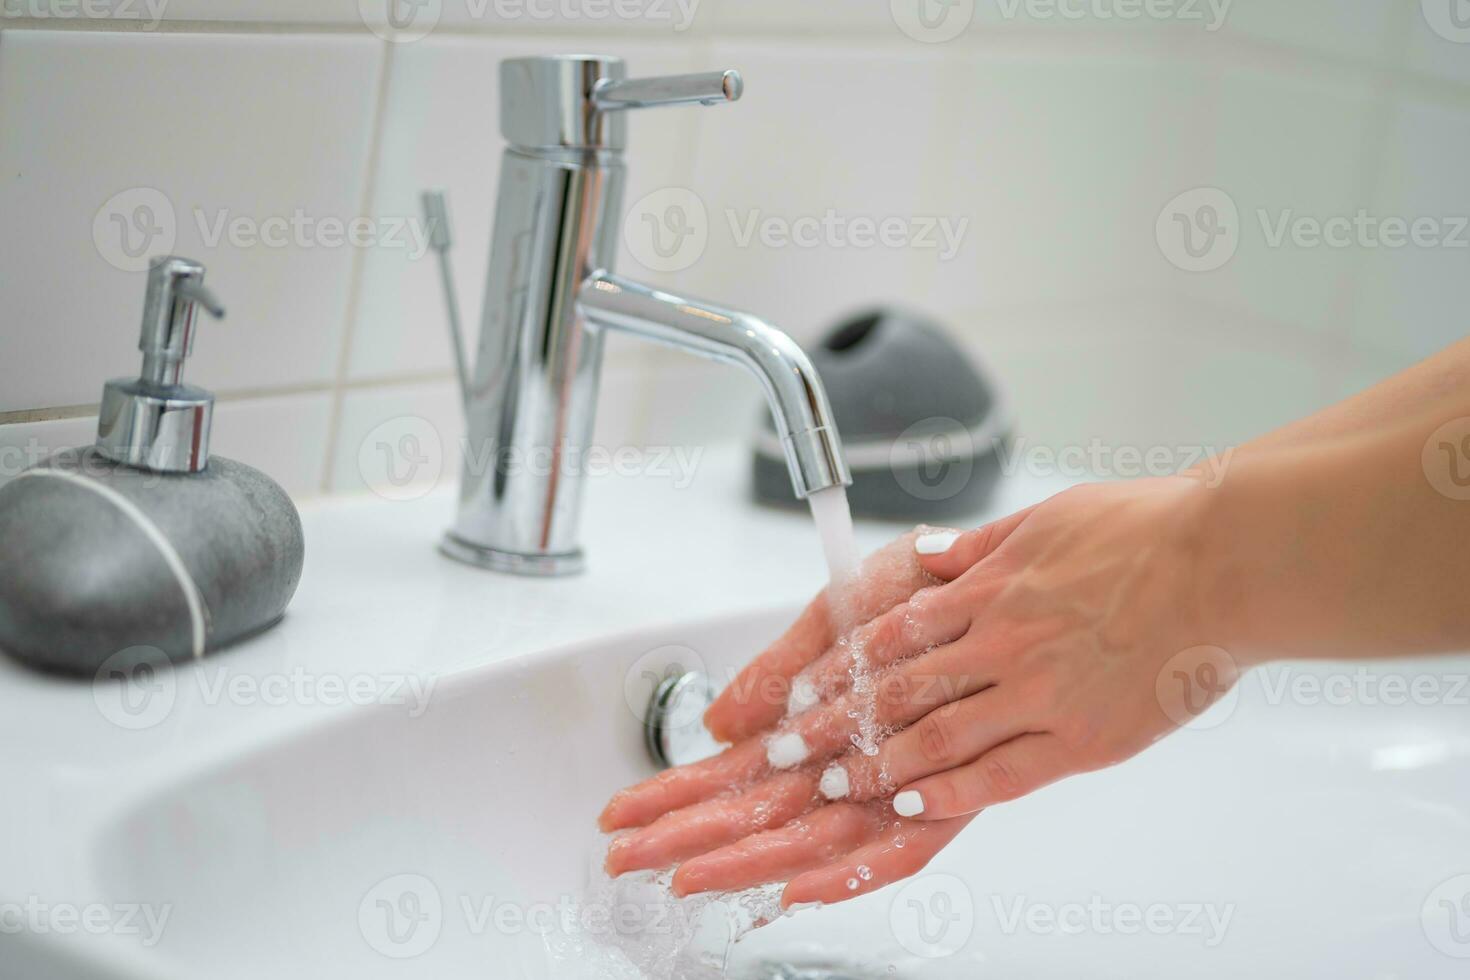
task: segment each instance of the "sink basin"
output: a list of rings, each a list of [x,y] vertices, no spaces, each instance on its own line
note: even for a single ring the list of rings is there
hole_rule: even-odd
[[[284,624],[230,652],[174,671],[163,698],[120,713],[103,689],[46,678],[0,660],[0,780],[8,788],[0,817],[0,978],[33,980],[434,979],[628,980],[597,921],[579,946],[558,931],[565,908],[580,914],[604,846],[592,823],[610,792],[651,773],[639,715],[651,687],[673,663],[724,679],[783,628],[822,579],[820,548],[807,518],[751,507],[743,495],[744,453],[705,458],[691,488],[646,476],[605,480],[588,498],[589,571],[557,582],[494,576],[441,559],[432,548],[455,506],[448,490],[407,502],[359,498],[303,507],[309,549],[302,585]],[[1280,668],[1245,678],[1237,698],[1123,766],[1067,781],[983,815],[918,878],[854,901],[781,919],[735,943],[727,965],[734,980],[1147,977],[1414,980],[1463,977],[1470,957],[1470,713],[1466,705],[1470,658],[1405,663],[1367,677],[1337,665]],[[987,518],[1017,510],[1061,488],[1020,474],[1002,482]],[[665,950],[684,934],[652,899],[629,948]],[[268,698],[269,682],[303,673],[321,682],[296,698]],[[1426,678],[1437,698],[1404,697],[1391,678]],[[871,551],[900,529],[863,524],[859,544]],[[343,703],[341,685],[368,679],[370,703]],[[717,949],[721,916],[699,938]],[[680,573],[697,554],[699,574]]]
[[[984,814],[917,879],[841,905],[786,917],[735,944],[728,963],[731,977],[1160,977],[1427,978],[1463,976],[1470,950],[1466,871],[1470,873],[1470,718],[1455,696],[1439,704],[1352,703],[1305,696],[1298,678],[1328,678],[1358,669],[1316,664],[1246,677],[1238,697],[1122,767],[1070,780]],[[534,912],[580,902],[604,845],[591,826],[599,806],[617,788],[651,773],[638,711],[650,685],[671,662],[724,678],[791,620],[793,608],[638,631],[444,678],[416,718],[402,705],[374,706],[153,787],[99,833],[83,857],[101,901],[166,903],[172,910],[163,939],[147,949],[120,940],[89,950],[85,975],[152,978],[567,978],[619,976],[596,941],[569,957]],[[1454,658],[1400,665],[1397,674],[1443,677],[1446,693],[1470,670],[1470,659]]]

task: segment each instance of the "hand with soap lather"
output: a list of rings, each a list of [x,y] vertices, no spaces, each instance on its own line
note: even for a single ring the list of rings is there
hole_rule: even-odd
[[[984,807],[1010,800],[1071,772],[1107,765],[1135,752],[1171,727],[1153,697],[1156,666],[1184,644],[1188,628],[1161,628],[1180,616],[1188,583],[1172,553],[1188,549],[1185,534],[1169,535],[1165,525],[1197,485],[1184,478],[1148,484],[1085,487],[971,533],[910,533],[869,560],[855,585],[854,630],[839,638],[831,622],[842,599],[819,595],[786,634],[735,679],[705,717],[712,734],[735,745],[712,759],[661,774],[614,797],[600,818],[604,831],[640,828],[615,840],[606,861],[610,874],[680,864],[672,885],[677,893],[732,890],[789,878],[781,904],[833,903],[916,873]],[[1128,671],[1115,644],[1150,648]],[[1138,724],[1112,725],[1115,738],[1097,739],[1113,715],[1136,715]],[[854,690],[854,656],[869,680]],[[1111,614],[1120,607],[1139,610],[1120,623]],[[1065,675],[1054,669],[1062,657],[1076,660]]]
[[[604,831],[620,831],[605,861],[610,874],[678,865],[672,884],[677,894],[733,890],[785,880],[782,907],[850,899],[917,872],[982,810],[1023,796],[1065,776],[1116,765],[1197,716],[1232,688],[1241,671],[1272,658],[1401,656],[1470,649],[1470,547],[1470,345],[1469,340],[1366,393],[1254,442],[1199,471],[1166,478],[1081,486],[975,531],[908,534],[872,557],[849,590],[817,596],[793,626],[732,683],[705,717],[712,734],[734,745],[713,759],[663,773],[614,797],[600,817]]]

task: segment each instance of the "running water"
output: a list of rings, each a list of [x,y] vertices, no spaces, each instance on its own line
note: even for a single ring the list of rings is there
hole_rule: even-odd
[[[591,871],[592,884],[579,907],[609,912],[627,907],[657,911],[666,928],[653,936],[639,930],[628,936],[602,934],[589,936],[577,929],[544,935],[549,962],[557,979],[580,980],[584,977],[612,980],[709,980],[725,977],[732,944],[759,924],[781,916],[779,898],[783,884],[766,885],[737,894],[703,895],[676,900],[669,889],[670,872],[638,873],[614,880],[606,877],[598,864]],[[845,487],[837,486],[812,493],[809,502],[828,567],[833,616],[843,634],[853,624],[846,593],[856,582],[861,564]],[[862,703],[871,701],[871,678],[864,651],[856,645],[848,650],[852,658],[853,687]],[[877,749],[872,717],[858,719],[862,736],[853,743],[869,754]],[[863,716],[872,715],[871,704],[864,704]]]
[[[845,486],[840,485],[817,491],[807,499],[820,537],[832,586],[840,589],[857,573],[859,558]]]
[[[873,673],[863,642],[849,631],[859,624],[854,603],[861,567],[845,487],[839,486],[817,491],[808,499],[822,544],[830,577],[828,593],[829,609],[837,635],[836,647],[845,651],[849,661],[851,707],[848,713],[858,730],[850,737],[854,747],[867,756],[876,755],[883,734],[878,723]],[[788,707],[788,714],[809,707],[811,689],[808,685],[799,697],[793,689],[793,698]]]

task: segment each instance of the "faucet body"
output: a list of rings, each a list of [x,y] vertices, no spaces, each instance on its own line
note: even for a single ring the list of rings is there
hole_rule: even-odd
[[[613,275],[624,187],[624,110],[652,105],[733,100],[740,95],[740,78],[733,72],[626,81],[622,60],[588,55],[510,59],[501,64],[502,132],[506,136],[476,365],[465,399],[468,435],[457,517],[440,547],[449,556],[487,567],[532,575],[574,572],[583,564],[578,532],[584,454],[592,440],[604,331],[623,330],[709,357],[741,364],[754,372],[767,394],[785,447],[798,497],[850,482],[824,390],[805,355],[788,336],[750,315],[655,290]]]

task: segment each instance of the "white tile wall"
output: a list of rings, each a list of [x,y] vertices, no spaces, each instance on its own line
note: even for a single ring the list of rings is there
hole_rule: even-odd
[[[858,306],[903,295],[933,256],[921,248],[886,246],[872,234],[852,233],[858,222],[932,215],[943,199],[935,192],[933,146],[942,123],[942,63],[908,46],[849,44],[823,46],[765,38],[720,41],[708,56],[713,65],[738,67],[749,79],[742,103],[704,112],[691,186],[708,227],[706,247],[678,277],[682,290],[762,314],[806,343],[824,326]],[[650,216],[632,199],[629,234],[640,234]],[[636,262],[626,265],[629,275],[647,274]]]
[[[559,51],[556,42],[468,37],[432,38],[392,48],[390,92],[384,108],[373,213],[382,221],[419,220],[421,190],[438,187],[448,191],[455,245],[451,251],[459,300],[473,358],[473,340],[477,336],[503,141],[499,136],[498,67],[501,60]],[[367,252],[348,371],[353,380],[427,371],[450,371],[452,364],[436,255],[414,246],[420,239],[409,236],[404,248],[378,248]],[[633,202],[657,187],[689,183],[689,164],[697,137],[700,112],[684,109],[655,114],[633,114],[630,120],[627,199]],[[661,47],[634,39],[613,45],[603,41],[579,45],[579,50],[620,55],[634,74],[693,72],[703,64],[697,49]]]
[[[1293,246],[1290,237],[1275,245],[1274,232],[1283,220],[1351,216],[1364,202],[1368,176],[1365,149],[1379,101],[1371,80],[1330,73],[1325,77],[1302,72],[1244,67],[1227,69],[1218,76],[1212,156],[1199,168],[1181,173],[1177,184],[1156,197],[1160,208],[1176,192],[1195,187],[1216,187],[1229,194],[1239,211],[1238,251],[1227,267],[1206,276],[1171,271],[1169,283],[1205,300],[1294,327],[1323,333],[1333,328],[1334,297],[1349,269],[1350,250]]]
[[[1448,81],[1470,82],[1470,13],[1466,12],[1463,0],[1417,0],[1418,9],[1412,19],[1409,65],[1412,70]]]
[[[918,299],[958,324],[973,320],[980,312],[1118,301],[1157,291],[1158,264],[1150,202],[1181,171],[1179,157],[1198,129],[1190,116],[1199,88],[1187,70],[1146,51],[1120,55],[1109,48],[1095,54],[1016,55],[987,49],[961,62],[947,73],[942,116],[955,134],[950,146],[936,153],[939,166],[932,179],[940,210],[971,219],[963,249],[949,261],[929,262],[927,286]]]
[[[918,26],[910,0],[650,0],[623,17],[594,0],[442,0],[389,28],[389,0],[183,0],[118,2],[108,18],[59,0],[18,0],[0,8],[0,480],[36,453],[91,440],[91,406],[105,378],[131,371],[142,283],[119,233],[172,227],[172,250],[202,259],[231,316],[204,326],[189,377],[221,392],[215,449],[268,469],[297,494],[382,488],[387,470],[372,433],[386,422],[421,417],[445,446],[462,431],[433,259],[393,240],[365,248],[331,244],[321,223],[367,217],[378,232],[418,216],[418,191],[437,185],[451,194],[459,299],[472,335],[477,329],[498,163],[496,64],[503,56],[580,49],[624,55],[635,73],[739,67],[748,83],[740,105],[634,115],[621,271],[762,314],[809,342],[837,317],[867,303],[898,302],[933,312],[988,358],[1012,389],[1024,432],[1036,443],[1207,444],[1241,439],[1364,385],[1464,334],[1467,250],[1266,247],[1257,215],[1448,217],[1470,214],[1460,162],[1470,153],[1470,38],[1445,27],[1452,0],[1232,0],[1220,31],[1176,18],[1069,17],[1029,0],[978,0],[935,29]],[[597,441],[608,446],[744,439],[758,418],[759,393],[740,371],[611,339]],[[1172,266],[1154,236],[1161,207],[1179,192],[1203,185],[1227,189],[1243,214],[1237,256],[1220,271],[1190,274]],[[646,269],[651,230],[680,190],[692,191],[705,244],[675,269]],[[964,227],[956,253],[853,240],[852,219]],[[220,210],[250,227],[284,218],[284,245],[206,240]],[[811,218],[838,224],[811,248],[770,238]]]
[[[327,222],[345,222],[361,212],[382,55],[381,45],[363,37],[153,34],[6,30],[0,44],[0,226],[8,230],[0,286],[11,322],[29,326],[6,335],[7,359],[25,368],[8,373],[0,393],[0,411],[94,402],[102,379],[136,369],[137,331],[146,256],[172,251],[199,259],[230,313],[226,322],[202,326],[190,374],[220,390],[331,383],[342,348],[354,250],[331,246]]]
[[[1410,223],[1424,221],[1422,244],[1370,249],[1363,258],[1352,324],[1354,340],[1362,347],[1377,346],[1416,361],[1463,337],[1470,328],[1470,183],[1466,179],[1465,161],[1470,158],[1470,111],[1416,100],[1400,105],[1390,128],[1381,190],[1370,206],[1375,217],[1397,218]]]
[[[1350,59],[1382,62],[1392,57],[1394,44],[1403,23],[1404,0],[1361,0],[1354,2],[1329,0],[1234,0],[1225,19],[1225,31],[1294,48],[1302,48]]]

